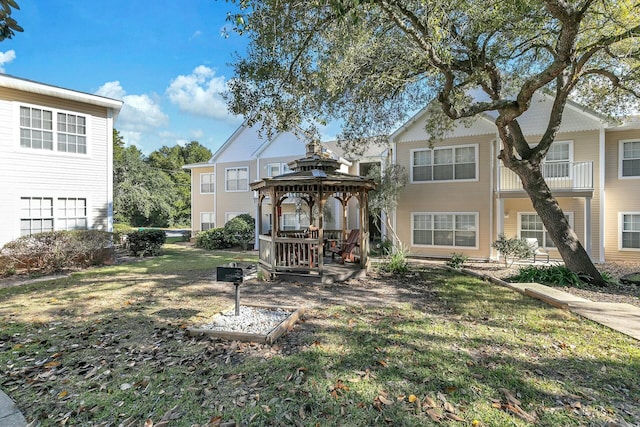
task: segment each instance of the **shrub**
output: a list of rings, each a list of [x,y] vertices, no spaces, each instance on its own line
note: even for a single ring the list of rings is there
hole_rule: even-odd
[[[383,266],[383,270],[393,273],[406,273],[409,269],[408,258],[408,249],[401,246],[392,254],[387,261]]]
[[[162,246],[166,241],[166,233],[162,230],[146,229],[135,231],[127,234],[127,248],[131,255],[143,257],[141,256],[149,255],[153,256],[158,254]]]
[[[506,238],[504,234],[500,234],[495,242],[492,243],[492,247],[499,251],[504,258],[505,263],[505,267],[511,266],[516,259],[521,259],[528,258],[533,256],[533,250],[529,244],[524,240],[516,238]],[[511,262],[509,265],[509,258]]]
[[[25,269],[29,272],[37,270],[43,273],[48,273],[60,271],[66,269],[104,263],[112,259],[112,233],[95,230],[85,231],[56,231],[25,236],[8,243],[1,249],[0,275],[15,274],[17,269]]]
[[[237,218],[244,221],[244,222],[252,228],[255,228],[255,221],[253,217],[249,214],[248,213],[244,213],[239,215],[233,218]]]
[[[253,241],[255,230],[253,218],[247,214],[242,214],[232,219],[225,224],[224,228],[227,241],[234,245],[240,246],[242,250],[247,250],[248,242]]]
[[[208,230],[200,232],[196,235],[195,244],[196,247],[209,250],[224,249],[229,248],[233,245],[227,240],[227,235],[224,228],[213,228]]]
[[[452,253],[451,257],[447,262],[446,264],[450,267],[454,268],[455,269],[460,269],[462,268],[464,263],[468,258],[467,256],[461,253],[454,253],[456,252]]]
[[[522,267],[517,275],[510,278],[511,282],[521,282],[525,283],[530,282],[535,282],[547,285],[556,286],[569,286],[576,287],[584,284],[583,282],[578,274],[573,272],[564,266],[556,265],[550,265],[546,266],[530,266]]]
[[[385,238],[385,239],[378,243],[374,246],[375,253],[379,255],[389,255],[392,253],[393,247],[393,242],[390,240]]]
[[[117,245],[126,246],[126,238],[127,234],[136,230],[136,229],[127,224],[121,223],[115,223],[113,226],[113,242]]]

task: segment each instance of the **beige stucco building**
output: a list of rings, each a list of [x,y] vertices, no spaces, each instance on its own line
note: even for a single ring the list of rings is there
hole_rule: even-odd
[[[388,147],[373,147],[363,156],[341,159],[343,172],[362,175],[369,166],[389,161],[404,166],[409,173],[409,182],[401,195],[397,209],[390,215],[395,231],[413,256],[446,258],[457,252],[477,259],[498,259],[499,255],[491,246],[501,232],[508,237],[535,238],[554,260],[560,258],[517,177],[497,160],[500,145],[492,115],[479,116],[471,123],[457,123],[447,136],[430,148],[425,126],[429,108],[425,108],[390,135]],[[562,124],[543,166],[547,182],[581,241],[595,263],[613,260],[640,260],[640,122],[614,123],[574,103],[568,103]],[[304,142],[292,134],[279,134],[269,140],[261,138],[256,129],[242,125],[206,164],[186,165],[192,172],[193,232],[221,225],[239,213],[248,213],[255,217],[256,196],[248,189],[250,182],[287,172],[287,163],[304,156]],[[551,103],[549,98],[539,95],[519,121],[524,133],[534,145],[547,125]],[[293,202],[281,211],[284,228],[297,229],[308,226],[308,221]],[[357,207],[352,205],[348,213],[348,229],[358,228]],[[330,140],[323,145],[337,157],[341,149]],[[271,220],[266,216],[262,219],[264,228]],[[341,228],[337,222],[326,227]]]
[[[389,137],[393,152],[393,161],[406,167],[411,178],[402,195],[393,220],[399,236],[414,256],[449,257],[455,252],[482,259],[496,259],[500,256],[490,246],[503,232],[507,237],[536,238],[540,246],[548,251],[552,259],[560,257],[515,174],[503,166],[497,158],[500,147],[492,115],[480,116],[471,124],[458,123],[447,136],[430,148],[425,128],[427,108]],[[640,259],[640,128],[637,123],[613,124],[573,103],[568,103],[562,124],[543,166],[546,180],[585,248],[595,262],[609,260]],[[543,96],[536,96],[531,108],[518,120],[526,136],[535,144],[548,121],[551,101]]]

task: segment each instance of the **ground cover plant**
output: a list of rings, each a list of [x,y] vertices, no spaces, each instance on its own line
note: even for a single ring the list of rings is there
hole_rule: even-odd
[[[148,419],[156,426],[229,425],[436,425],[545,425],[549,426],[600,425],[611,420],[640,421],[640,348],[636,341],[592,322],[505,289],[440,268],[412,266],[406,274],[375,272],[367,279],[329,286],[295,283],[255,283],[242,289],[244,299],[315,305],[305,320],[272,346],[187,337],[185,328],[230,305],[233,297],[228,285],[214,284],[210,279],[216,264],[252,260],[243,252],[213,252],[167,244],[160,257],[88,271],[57,281],[0,289],[0,387],[15,399],[28,418],[44,425],[144,425]]]

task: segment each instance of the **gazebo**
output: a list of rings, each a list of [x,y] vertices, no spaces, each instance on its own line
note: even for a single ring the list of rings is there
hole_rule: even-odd
[[[289,163],[292,172],[264,179],[250,184],[251,189],[257,192],[257,227],[260,271],[268,278],[295,278],[329,283],[363,275],[368,267],[369,235],[368,192],[376,187],[374,180],[338,171],[340,163],[322,152],[319,146],[312,142],[306,145],[306,157]],[[289,199],[296,199],[308,206],[310,226],[305,230],[283,230],[281,223],[282,203]],[[324,228],[324,206],[331,197],[335,198],[341,205],[341,228],[330,230]],[[359,229],[347,230],[348,205],[351,200],[357,200]],[[270,228],[263,231],[262,213],[270,213]],[[264,206],[271,211],[265,212]],[[314,207],[318,213],[314,216]]]

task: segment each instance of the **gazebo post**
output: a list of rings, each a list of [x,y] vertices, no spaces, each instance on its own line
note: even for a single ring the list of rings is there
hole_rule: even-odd
[[[319,274],[322,278],[324,267],[324,208],[325,202],[320,185],[318,191],[318,204],[319,208],[318,227],[318,262]]]
[[[360,264],[361,268],[365,268],[367,264],[369,237],[368,204],[368,195],[366,191],[360,190],[358,194],[361,233],[360,234]]]

